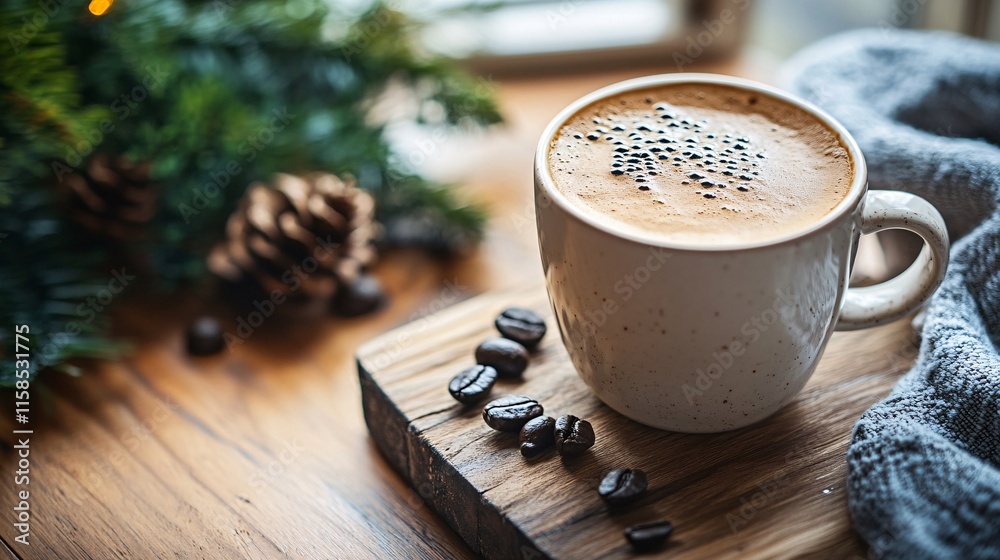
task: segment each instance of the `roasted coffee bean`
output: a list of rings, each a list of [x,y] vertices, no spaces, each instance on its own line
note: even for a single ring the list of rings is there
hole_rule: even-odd
[[[363,274],[353,281],[343,284],[337,292],[333,302],[333,310],[336,314],[347,317],[354,317],[367,314],[381,307],[386,301],[386,297],[380,282],[374,276]]]
[[[505,310],[495,319],[495,326],[503,337],[516,341],[529,349],[534,348],[546,333],[546,326],[544,321],[537,313],[525,308],[512,307]]]
[[[508,395],[495,400],[487,404],[483,411],[483,417],[486,423],[495,430],[509,432],[517,432],[530,420],[544,414],[542,405],[530,397],[518,395]]]
[[[566,415],[558,418],[555,425],[556,448],[560,455],[567,456],[573,456],[581,454],[594,445],[596,436],[593,427],[588,421],[582,420],[572,415]]]
[[[453,398],[465,404],[472,404],[483,400],[490,392],[497,378],[497,372],[493,367],[478,364],[463,371],[454,377],[449,384],[448,389]]]
[[[640,469],[623,468],[613,470],[607,474],[599,485],[598,492],[603,499],[610,505],[623,505],[634,501],[644,493],[648,485],[647,475]]]
[[[645,523],[632,526],[625,529],[625,534],[626,538],[636,552],[646,552],[660,549],[664,546],[671,535],[673,530],[672,523],[664,519],[651,522]]]
[[[541,455],[555,444],[555,421],[552,417],[546,416],[541,416],[528,421],[522,428],[519,435],[520,451],[525,458],[532,459]]]
[[[205,356],[214,354],[222,350],[224,343],[223,330],[217,321],[210,317],[199,317],[188,329],[186,335],[186,344],[188,353],[195,356]]]
[[[528,351],[520,344],[510,339],[496,337],[485,340],[475,349],[475,358],[478,363],[495,368],[500,378],[512,378],[519,377],[527,367],[529,359]]]

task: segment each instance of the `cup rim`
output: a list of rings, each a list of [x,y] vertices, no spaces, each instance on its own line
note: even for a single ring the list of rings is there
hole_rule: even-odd
[[[750,80],[720,74],[698,73],[674,73],[645,76],[618,82],[601,88],[574,101],[556,115],[546,127],[536,148],[535,157],[536,182],[561,209],[587,225],[613,236],[650,246],[682,251],[715,252],[745,250],[771,247],[793,242],[825,229],[853,212],[860,203],[867,189],[867,169],[864,157],[856,141],[846,128],[826,112],[811,103],[778,88]],[[818,221],[807,227],[784,236],[759,242],[705,245],[671,242],[651,234],[618,230],[594,218],[575,206],[556,187],[547,161],[552,139],[567,121],[585,107],[600,100],[626,92],[682,83],[708,84],[725,86],[769,96],[797,107],[813,116],[834,132],[851,157],[853,165],[853,178],[848,192],[841,201]]]

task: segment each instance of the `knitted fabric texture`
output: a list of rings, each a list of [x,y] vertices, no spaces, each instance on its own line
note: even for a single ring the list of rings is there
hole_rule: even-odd
[[[949,34],[905,31],[865,30],[841,35],[811,46],[788,63],[783,72],[783,85],[829,112],[849,129],[860,145],[868,163],[871,188],[909,191],[933,202],[945,217],[953,242],[951,264],[944,283],[927,308],[918,360],[886,399],[871,407],[856,424],[848,452],[848,503],[854,527],[870,545],[872,556],[880,558],[1000,558],[1000,231],[1000,46]]]

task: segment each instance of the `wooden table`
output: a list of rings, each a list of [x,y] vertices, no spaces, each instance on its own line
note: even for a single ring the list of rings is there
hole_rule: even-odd
[[[287,557],[336,558],[465,558],[473,554],[387,464],[371,444],[362,416],[354,354],[358,345],[389,328],[487,290],[540,281],[530,197],[532,151],[543,126],[562,106],[597,87],[633,76],[670,71],[663,66],[608,73],[524,79],[496,85],[507,124],[471,139],[449,139],[437,145],[428,171],[447,180],[465,180],[465,194],[487,203],[493,216],[486,242],[477,254],[456,263],[440,263],[415,252],[389,254],[376,269],[392,297],[392,305],[372,317],[295,325],[268,322],[235,351],[210,358],[191,358],[183,351],[182,334],[187,323],[200,312],[217,312],[235,322],[235,314],[213,304],[189,299],[157,300],[133,297],[118,307],[117,330],[135,341],[135,354],[123,361],[89,368],[81,378],[48,377],[47,387],[37,386],[32,398],[30,548],[15,543],[11,521],[0,524],[5,553],[20,558],[178,557],[183,558]],[[11,520],[14,501],[13,472],[16,468],[11,403],[8,397],[0,423],[0,506],[5,520]],[[739,61],[706,69],[768,79],[770,70]],[[144,279],[139,277],[134,290],[141,292]]]

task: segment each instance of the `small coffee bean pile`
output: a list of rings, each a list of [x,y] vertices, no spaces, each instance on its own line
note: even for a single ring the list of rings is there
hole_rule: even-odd
[[[497,378],[512,379],[521,377],[528,365],[530,359],[529,348],[534,348],[545,334],[546,329],[544,320],[534,312],[523,308],[509,308],[496,318],[495,324],[502,337],[489,338],[481,343],[475,350],[476,365],[460,372],[450,381],[448,389],[453,398],[464,404],[475,404],[485,399],[491,391]]]
[[[476,349],[474,355],[478,365],[460,372],[449,382],[449,392],[455,399],[464,404],[474,404],[483,400],[491,391],[497,378],[506,379],[520,378],[530,362],[529,349],[534,349],[546,332],[545,322],[538,314],[528,309],[513,307],[505,310],[497,317],[495,324],[502,337],[493,337],[482,342]]]
[[[534,311],[518,307],[506,308],[493,322],[501,336],[486,339],[475,350],[476,365],[460,372],[450,381],[448,389],[453,398],[466,405],[475,404],[485,399],[498,379],[516,379],[522,377],[530,362],[530,350],[536,349],[547,330],[544,320]],[[496,430],[506,432],[519,432],[520,451],[525,458],[534,459],[553,448],[561,455],[568,457],[581,455],[594,445],[596,437],[593,427],[589,422],[572,415],[561,416],[557,419],[543,415],[544,408],[536,399],[521,395],[507,395],[488,403],[483,410],[483,418],[487,425]]]
[[[546,332],[545,322],[539,315],[528,309],[512,307],[503,311],[493,323],[502,336],[486,339],[474,350],[477,364],[460,372],[450,381],[448,389],[453,398],[466,405],[477,404],[487,397],[498,379],[516,379],[522,376],[530,361],[530,350],[535,349]],[[553,448],[562,457],[575,457],[586,453],[596,442],[595,430],[590,422],[570,414],[554,417],[544,415],[544,407],[537,399],[523,395],[505,395],[484,405],[482,416],[488,427],[501,432],[519,432],[520,454],[528,460],[537,459]],[[616,507],[632,503],[642,496],[648,485],[647,476],[641,469],[622,468],[608,472],[597,490],[609,506]],[[670,521],[659,520],[630,527],[625,530],[626,539],[637,552],[651,551],[663,547],[672,532]]]
[[[565,457],[572,457],[581,455],[594,445],[597,437],[591,424],[572,415],[565,415],[555,419],[548,417],[536,418],[525,424],[520,433],[519,439],[521,454],[528,459],[539,457],[553,446],[559,454]]]

